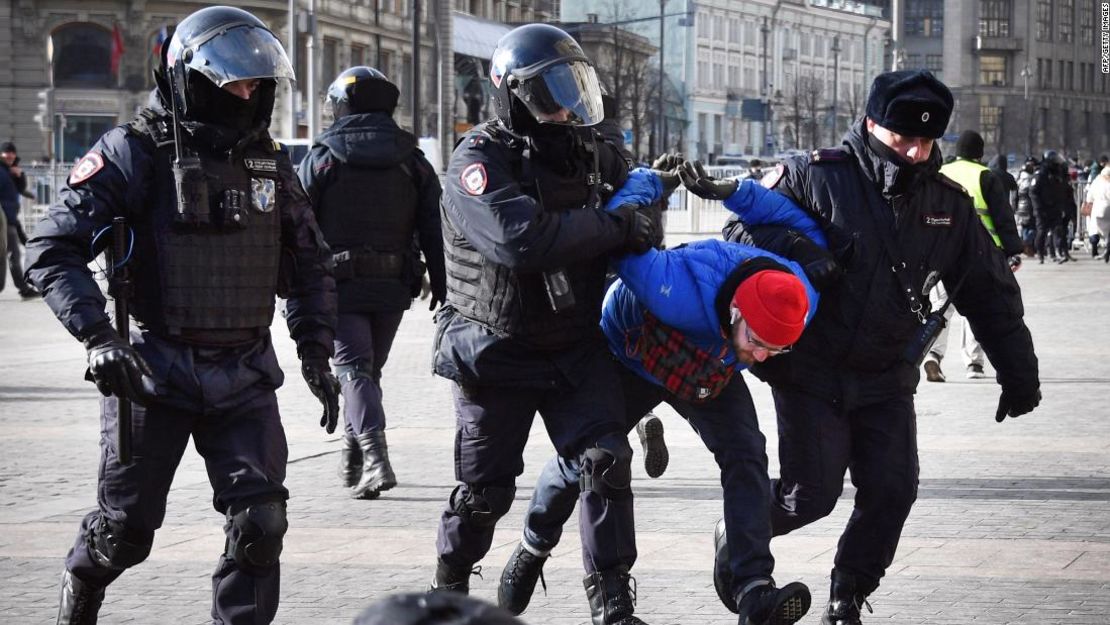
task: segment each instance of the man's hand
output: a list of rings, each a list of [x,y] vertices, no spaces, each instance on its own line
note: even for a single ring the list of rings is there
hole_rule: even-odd
[[[677,170],[682,164],[684,160],[681,153],[665,153],[657,158],[651,165],[651,169],[661,172],[671,172]]]
[[[155,396],[155,385],[150,367],[134,348],[126,344],[116,332],[109,326],[86,341],[89,369],[87,378],[94,382],[98,390],[105,396],[113,396],[145,406]]]
[[[704,199],[723,201],[735,193],[739,183],[735,180],[719,180],[708,175],[700,161],[685,161],[678,170],[681,181],[689,191]]]
[[[440,287],[433,286],[431,289],[431,298],[429,304],[429,310],[434,311],[441,305],[446,303],[446,286],[438,286]]]
[[[1001,423],[1007,416],[1014,418],[1030,412],[1039,405],[1042,396],[1040,391],[1038,390],[1031,394],[1025,394],[1021,395],[1003,390],[998,405],[995,417],[996,422]]]
[[[1020,254],[1012,255],[1008,260],[1008,264],[1012,272],[1017,272],[1020,268],[1022,264],[1022,258]]]
[[[330,369],[326,357],[322,358],[318,355],[304,355],[302,359],[301,371],[305,380],[313,394],[322,403],[323,411],[320,421],[320,425],[329,434],[334,432],[338,423],[339,411],[339,396],[340,384]]]
[[[609,213],[616,217],[624,232],[624,251],[635,254],[642,254],[653,247],[657,235],[654,223],[650,216],[641,211],[638,206],[626,204]]]

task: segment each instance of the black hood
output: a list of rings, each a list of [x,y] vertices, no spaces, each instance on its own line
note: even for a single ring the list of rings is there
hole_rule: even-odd
[[[853,153],[865,174],[887,199],[904,193],[913,187],[917,181],[938,173],[942,163],[942,157],[940,147],[935,143],[928,159],[920,164],[913,165],[903,160],[892,150],[873,138],[866,129],[866,119],[862,117],[848,130],[843,140],[844,145]]]
[[[1000,153],[990,160],[988,164],[988,168],[994,171],[1006,171],[1008,163],[1006,157]]]
[[[412,155],[417,146],[417,140],[412,134],[400,128],[390,116],[383,112],[372,112],[341,117],[328,129],[318,136],[315,143],[326,147],[338,161],[356,166],[379,168],[387,167],[406,162]]]

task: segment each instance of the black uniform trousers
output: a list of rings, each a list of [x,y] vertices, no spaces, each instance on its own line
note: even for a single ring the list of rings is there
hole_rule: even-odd
[[[396,334],[403,317],[404,310],[383,312],[343,313],[339,315],[336,331],[334,364],[340,381],[344,404],[343,413],[346,433],[351,437],[374,430],[382,430],[386,427],[383,400],[383,393],[380,383],[383,368],[387,360]],[[358,373],[351,375],[345,372],[353,368],[357,369]]]
[[[778,417],[781,478],[771,481],[771,519],[774,536],[782,535],[825,516],[833,510],[842,491],[845,471],[849,471],[856,490],[854,510],[839,542],[834,562],[837,569],[866,579],[864,586],[874,588],[893,560],[903,526],[917,495],[919,468],[916,435],[916,418],[912,395],[908,393],[862,405],[838,404],[794,390],[772,389]]]
[[[66,560],[66,569],[89,585],[105,587],[136,562],[107,566],[91,552],[95,534],[113,525],[125,528],[120,532],[128,542],[149,547],[165,516],[167,494],[190,437],[204,461],[213,491],[213,506],[229,518],[254,503],[284,501],[289,497],[283,483],[286,474],[287,446],[274,391],[284,381],[269,336],[241,348],[198,348],[166,340],[144,332],[132,332],[133,345],[151,367],[157,384],[158,401],[147,407],[133,405],[133,463],[121,466],[116,455],[116,397],[101,400],[101,460],[97,492],[98,508],[85,516],[75,543]],[[279,564],[265,571],[245,572],[228,555],[220,554],[213,578],[213,622],[221,625],[271,623],[277,610],[279,593]]]
[[[665,401],[689,422],[711,452],[721,471],[726,531],[734,595],[755,579],[771,579],[775,563],[769,548],[771,537],[768,500],[769,495],[766,441],[759,429],[755,407],[743,377],[738,372],[717,398],[703,402],[684,401],[625,367],[620,366],[622,388],[625,401],[625,432],[631,432],[644,414]],[[525,520],[524,539],[535,548],[550,552],[559,542],[563,526],[572,514],[579,492],[579,470],[577,464],[557,456],[546,464],[537,483]]]
[[[631,453],[623,420],[623,410],[616,364],[605,349],[599,347],[584,366],[580,383],[547,389],[512,386],[479,386],[464,392],[457,383],[453,387],[457,424],[455,444],[455,477],[461,484],[451,499],[464,501],[470,492],[481,491],[487,487],[515,489],[515,478],[523,472],[523,452],[534,416],[538,412],[543,419],[546,430],[560,457],[577,467],[584,451],[604,439],[607,448],[629,458]],[[581,502],[580,525],[584,566],[588,573],[609,570],[620,564],[631,566],[636,557],[632,496],[612,500],[588,490],[575,497]],[[443,561],[457,567],[469,567],[483,558],[491,547],[495,527],[493,522],[483,522],[461,516],[450,502],[442,515],[437,538],[438,555]]]

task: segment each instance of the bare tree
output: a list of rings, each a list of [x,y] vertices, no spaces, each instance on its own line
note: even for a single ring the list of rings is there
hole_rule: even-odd
[[[825,112],[824,101],[825,84],[823,79],[809,75],[799,77],[796,91],[801,113],[805,121],[805,134],[807,141],[805,149],[816,149],[821,143],[819,138],[821,125],[820,120]]]

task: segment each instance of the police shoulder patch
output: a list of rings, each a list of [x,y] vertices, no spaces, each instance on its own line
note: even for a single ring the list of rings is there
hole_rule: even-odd
[[[483,163],[473,163],[464,168],[460,176],[460,181],[464,189],[468,194],[476,196],[480,195],[485,191],[488,181],[486,170]]]
[[[68,178],[68,185],[73,186],[78,185],[86,181],[98,172],[104,167],[104,160],[101,154],[94,151],[90,151],[77,162],[73,168]]]
[[[969,195],[966,189],[959,183],[949,177],[948,176],[938,172],[935,178],[945,185],[956,190],[965,195]]]
[[[785,167],[782,163],[778,163],[774,169],[764,174],[760,181],[760,185],[768,189],[773,189],[781,180],[785,173]]]

